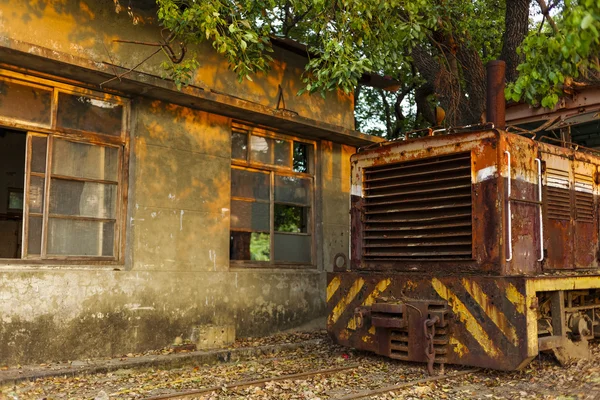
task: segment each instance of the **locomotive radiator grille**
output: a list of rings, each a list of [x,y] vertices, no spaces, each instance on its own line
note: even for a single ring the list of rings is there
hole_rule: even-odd
[[[364,230],[363,259],[367,261],[403,261],[472,259],[472,206],[471,183],[471,153],[457,153],[455,154],[394,164],[366,168],[364,172]]]

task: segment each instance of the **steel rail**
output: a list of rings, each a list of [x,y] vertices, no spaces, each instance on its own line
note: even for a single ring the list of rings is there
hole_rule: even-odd
[[[259,387],[271,382],[297,379],[310,377],[318,375],[329,375],[357,368],[360,364],[352,364],[342,367],[332,368],[319,370],[315,370],[299,373],[259,379],[255,380],[235,382],[231,384],[218,385],[205,388],[155,396],[144,398],[144,400],[183,399],[201,394],[205,394],[217,391],[226,390],[228,391],[236,389],[241,389],[254,386]]]
[[[406,388],[412,386],[422,383],[436,381],[453,378],[458,376],[465,375],[480,371],[477,367],[476,369],[472,369],[461,371],[451,374],[433,376],[417,380],[405,382],[397,385],[385,386],[377,389],[367,390],[355,393],[350,394],[343,397],[337,398],[337,400],[349,400],[360,399],[383,393],[387,393],[393,391]]]

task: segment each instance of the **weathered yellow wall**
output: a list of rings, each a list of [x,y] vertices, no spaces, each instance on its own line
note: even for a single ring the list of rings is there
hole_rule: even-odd
[[[125,10],[117,15],[111,0],[0,0],[0,45],[4,37],[57,51],[56,58],[63,59],[69,55],[85,58],[99,62],[112,62],[126,68],[131,68],[155,51],[155,47],[112,42],[116,39],[151,42],[156,42],[161,39],[160,30],[152,24],[133,25]],[[325,100],[319,95],[296,95],[302,86],[301,78],[306,58],[277,49],[274,55],[276,60],[270,73],[253,76],[253,81],[238,82],[236,74],[229,70],[225,62],[208,44],[195,47],[190,46],[188,53],[195,54],[200,64],[200,68],[194,78],[194,85],[254,102],[273,108],[277,106],[279,84],[283,89],[286,107],[302,116],[353,129],[353,96],[331,92]],[[159,65],[167,59],[161,52],[139,67],[140,71],[159,76],[165,74]]]
[[[134,105],[134,113],[138,119],[132,140],[132,169],[134,180],[130,209],[133,239],[131,248],[133,253],[135,269],[222,271],[228,269],[229,241],[230,172],[231,159],[230,140],[230,123],[228,119],[203,112],[159,102],[141,100]]]

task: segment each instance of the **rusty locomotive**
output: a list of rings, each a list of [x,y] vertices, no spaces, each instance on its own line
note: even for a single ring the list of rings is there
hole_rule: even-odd
[[[336,256],[334,270],[327,276],[328,330],[338,343],[401,360],[427,362],[431,372],[434,364],[458,364],[514,371],[524,367],[541,351],[553,351],[559,360],[587,356],[589,340],[600,337],[600,260],[598,206],[600,183],[600,155],[572,146],[559,146],[487,126],[480,129],[389,143],[359,152],[351,159],[351,260]]]

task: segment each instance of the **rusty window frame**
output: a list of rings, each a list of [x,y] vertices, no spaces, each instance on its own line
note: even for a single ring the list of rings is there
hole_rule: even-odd
[[[231,133],[245,134],[247,138],[246,159],[236,159],[232,157],[231,168],[256,172],[270,173],[270,197],[269,201],[270,207],[270,229],[269,233],[270,245],[270,254],[269,261],[236,260],[230,259],[230,265],[234,267],[255,268],[316,268],[315,222],[316,190],[316,157],[317,145],[316,141],[309,140],[278,132],[267,128],[245,124],[237,121],[231,121]],[[290,142],[290,162],[288,167],[258,162],[251,159],[251,135],[273,139],[286,140]],[[275,261],[274,256],[275,252],[274,241],[275,233],[310,237],[310,263],[304,263]],[[304,207],[308,208],[307,233],[275,232],[274,209],[276,203],[280,204]],[[275,176],[286,176],[310,179],[309,197],[308,205],[299,203],[275,201]],[[309,147],[307,172],[297,172],[293,170],[294,142],[302,143]],[[231,201],[255,201],[250,199],[231,195]],[[246,231],[248,230],[230,228],[230,232],[235,231]]]
[[[94,265],[111,265],[124,263],[126,218],[128,186],[129,140],[130,99],[113,94],[100,92],[44,78],[36,77],[13,71],[0,69],[0,79],[28,86],[45,89],[53,91],[50,112],[50,125],[36,123],[0,116],[0,126],[7,128],[24,131],[27,136],[25,162],[24,198],[21,258],[0,258],[0,264],[55,264],[67,262],[71,264]],[[94,256],[46,255],[48,234],[47,229],[48,222],[52,153],[52,142],[57,139],[97,146],[118,148],[115,217],[110,220],[114,223],[113,256]],[[120,135],[110,135],[82,130],[57,127],[58,97],[59,93],[73,94],[113,103],[122,106],[121,125]],[[29,211],[30,181],[32,176],[44,177],[43,200],[43,213],[33,213],[37,217],[42,217],[41,255],[28,255]],[[30,171],[31,151],[31,137],[44,137],[46,141],[46,169],[43,174]]]

